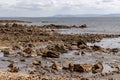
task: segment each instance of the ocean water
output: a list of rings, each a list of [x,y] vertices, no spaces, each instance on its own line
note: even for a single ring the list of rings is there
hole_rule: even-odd
[[[30,17],[20,17],[16,18],[0,18],[0,19],[4,20],[8,19],[6,20],[20,20],[32,22],[33,23],[29,23],[29,25],[46,25],[51,24],[66,25],[76,25],[87,24],[88,26],[88,28],[82,29],[75,29],[77,28],[69,29],[62,29],[57,32],[61,32],[63,34],[75,34],[86,33],[90,33],[97,34],[95,33],[106,34],[104,33],[109,34],[120,34],[120,18],[114,17],[86,17],[82,18],[84,17],[75,18],[77,17],[73,18],[75,17],[68,18],[70,17],[66,18],[62,18],[44,17],[45,18],[41,17],[36,17],[38,18]]]

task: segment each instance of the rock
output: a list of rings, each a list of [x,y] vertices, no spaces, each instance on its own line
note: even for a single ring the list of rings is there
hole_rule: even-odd
[[[14,23],[13,25],[12,23],[12,27],[18,27],[18,24]]]
[[[120,52],[119,51],[119,49],[118,48],[114,48],[110,51],[114,53]]]
[[[13,62],[12,64],[11,62],[8,66],[9,68],[13,68],[14,66]]]
[[[77,42],[77,46],[81,49],[85,49],[87,46],[86,42],[82,40],[80,40]]]
[[[86,42],[80,39],[77,43],[78,48],[80,44],[81,46],[82,44],[86,45]]]
[[[20,59],[21,62],[25,62],[27,60],[24,59]]]
[[[68,70],[69,68],[69,62],[66,58],[64,61],[63,59],[62,66],[62,67],[64,70]]]
[[[79,28],[87,28],[87,25],[85,24],[81,25],[80,24]]]
[[[31,54],[33,52],[32,48],[27,48],[22,51],[28,54]]]
[[[70,50],[78,50],[78,47],[74,45],[72,46],[70,46]]]
[[[83,72],[91,72],[92,70],[92,65],[90,64],[74,64],[74,71],[82,73]]]
[[[35,74],[34,71],[30,71],[29,74]]]
[[[27,48],[22,51],[24,52],[21,52],[17,53],[21,55],[21,56],[28,57],[36,57],[37,56],[37,52],[36,54],[31,48]]]
[[[14,72],[12,73],[16,72],[15,73],[19,71],[20,70],[19,67],[14,67],[10,68],[9,72]]]
[[[98,64],[93,65],[92,69],[92,73],[95,73],[102,72],[103,68],[103,66],[101,62],[96,63]]]
[[[102,49],[100,46],[96,45],[92,46],[91,46],[93,50],[97,51]]]
[[[55,63],[53,63],[52,68],[53,69],[57,70],[58,72],[61,68],[62,69],[60,65],[61,64]]]
[[[60,53],[55,51],[49,51],[45,53],[41,56],[44,57],[56,58],[59,58],[60,57]]]
[[[36,57],[38,55],[35,53],[34,52],[29,54],[24,52],[19,52],[17,53],[24,57]]]
[[[35,57],[38,56],[37,53],[34,52],[30,54],[31,57]]]
[[[29,42],[28,47],[33,48],[31,47],[35,47],[35,45],[31,43],[30,44]]]
[[[72,73],[74,71],[82,73],[85,72],[91,72],[92,70],[92,65],[90,64],[78,64],[70,63],[69,65],[69,69]]]
[[[6,48],[3,50],[0,51],[4,53],[4,56],[10,55],[14,55],[16,53],[14,51],[9,48]]]
[[[83,49],[87,48],[87,45],[83,44],[81,45],[79,45],[80,50],[81,49]]]
[[[72,73],[74,70],[74,63],[70,63],[69,65],[69,69]]]
[[[41,65],[41,60],[35,60],[33,63],[33,65]]]
[[[73,53],[76,55],[80,55],[80,53],[78,52]]]
[[[22,48],[22,46],[17,45],[13,45],[12,48],[14,50],[21,50]]]
[[[83,57],[85,54],[85,52],[82,51],[81,54]]]
[[[47,47],[48,49],[54,51],[56,51],[62,53],[67,53],[68,50],[67,50],[66,46],[62,43],[55,43],[51,45],[48,45]]]

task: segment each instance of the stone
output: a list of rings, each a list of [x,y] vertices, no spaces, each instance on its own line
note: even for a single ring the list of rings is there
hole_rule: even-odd
[[[22,46],[17,45],[13,45],[12,48],[14,50],[21,50],[22,48]]]
[[[27,60],[24,59],[20,59],[21,62],[25,62]]]
[[[84,50],[83,52],[82,50],[81,55],[84,56],[85,54]]]
[[[91,46],[93,50],[97,51],[102,49],[100,46],[96,45],[92,46]]]
[[[41,60],[35,60],[33,63],[33,65],[41,65]]]
[[[68,51],[65,45],[63,44],[65,43],[55,43],[50,45],[49,45],[46,47],[50,50],[55,51],[62,53],[66,53]]]
[[[19,52],[17,53],[24,57],[34,57],[38,56],[37,53],[34,53],[36,52],[32,50],[32,48],[27,48],[25,49],[21,52]]]
[[[82,73],[85,72],[91,72],[92,70],[92,65],[90,64],[74,64],[74,71]]]
[[[111,50],[114,54],[115,53],[119,52],[119,49],[118,48],[114,48]]]
[[[74,70],[74,63],[70,63],[69,65],[69,69],[72,73]]]
[[[10,68],[9,72],[11,72],[15,73],[19,71],[20,70],[19,67],[14,67]]]
[[[61,68],[60,64],[56,63],[53,63],[52,68],[53,69],[59,71]]]
[[[70,63],[69,65],[69,69],[71,72],[75,72],[73,71],[82,73],[85,72],[91,72],[92,70],[92,64],[78,64]]]
[[[14,66],[13,62],[12,64],[11,62],[8,66],[9,68],[13,68]]]
[[[4,53],[4,56],[10,55],[14,55],[15,54],[15,50],[14,52],[13,50],[9,48],[6,48],[0,51]]]
[[[81,40],[80,39],[77,43],[77,45],[80,49],[84,49],[87,48],[87,45],[85,41]]]
[[[86,45],[86,42],[85,41],[80,39],[77,43],[77,47],[78,46],[83,44]]]
[[[44,57],[56,58],[59,58],[60,57],[60,53],[55,51],[49,51],[45,53],[41,56]]]
[[[80,25],[79,28],[87,28],[87,24],[82,24],[84,25]]]
[[[70,50],[78,50],[78,47],[74,45],[72,46],[70,46]]]
[[[92,73],[95,73],[102,72],[103,68],[103,66],[101,62],[96,63],[98,64],[93,65],[92,69]]]
[[[27,48],[22,51],[28,54],[31,54],[33,52],[32,48]]]

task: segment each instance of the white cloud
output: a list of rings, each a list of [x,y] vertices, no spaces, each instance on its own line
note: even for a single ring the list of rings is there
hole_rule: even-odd
[[[0,11],[4,12],[2,13],[0,13],[0,16],[5,16],[4,13],[9,14],[7,15],[9,16],[48,16],[58,14],[89,14],[93,13],[95,14],[97,13],[102,14],[115,13],[119,13],[120,11],[120,0],[1,0],[0,3]],[[10,14],[10,13],[14,12],[14,15]],[[28,14],[30,15],[25,15]],[[21,15],[20,13],[21,11]],[[9,11],[6,11],[7,10]]]

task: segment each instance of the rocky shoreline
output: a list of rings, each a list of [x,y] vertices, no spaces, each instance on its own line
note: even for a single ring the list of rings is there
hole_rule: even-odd
[[[119,72],[120,69],[118,61],[120,60],[118,56],[120,51],[119,48],[104,48],[98,45],[94,44],[95,42],[99,42],[104,38],[116,38],[120,37],[119,33],[118,35],[110,34],[75,34],[71,35],[65,34],[61,34],[54,30],[55,29],[68,28],[79,28],[84,29],[82,28],[87,28],[87,25],[85,24],[78,26],[53,25],[55,24],[40,26],[35,26],[31,25],[31,26],[12,23],[14,24],[10,24],[0,25],[0,50],[3,55],[0,59],[0,65],[1,63],[0,70],[1,70],[0,75],[0,79],[5,78],[3,79],[10,80],[19,80],[17,79],[24,80],[68,80],[72,79],[77,80],[88,80],[104,78],[113,79],[113,78],[109,76],[114,75],[115,75],[117,79]],[[112,59],[113,59],[113,63],[114,61],[114,56],[116,61],[114,64],[111,62],[108,61]],[[95,45],[90,46],[86,43],[90,43]],[[72,53],[74,54],[70,54],[70,51],[74,52]],[[69,55],[67,56],[65,58],[65,55]],[[10,77],[6,76],[10,75]],[[108,67],[105,66],[107,65]],[[6,75],[1,75],[4,74]]]

